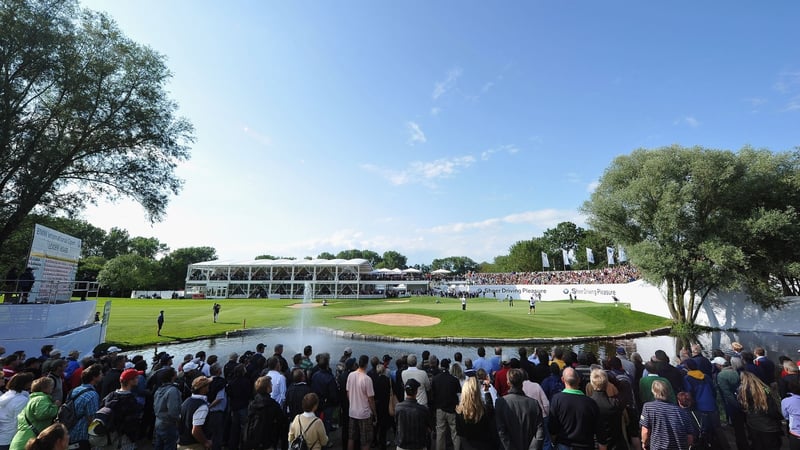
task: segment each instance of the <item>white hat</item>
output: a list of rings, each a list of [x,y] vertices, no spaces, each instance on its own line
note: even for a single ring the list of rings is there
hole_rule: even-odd
[[[717,365],[724,366],[726,363],[727,362],[725,358],[718,356],[711,360],[712,363]]]
[[[125,363],[124,369],[132,369],[136,366],[131,362],[129,361]]]
[[[107,350],[108,353],[117,353],[122,351],[122,349],[116,346],[109,346]]]
[[[198,368],[198,365],[192,362],[187,362],[189,363],[184,364],[182,369],[184,373],[185,372],[189,372],[190,371]]]

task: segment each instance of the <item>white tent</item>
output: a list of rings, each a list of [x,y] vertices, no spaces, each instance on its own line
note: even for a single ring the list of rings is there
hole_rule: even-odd
[[[421,270],[420,270],[413,268],[408,268],[401,271],[404,273],[421,273]]]
[[[431,272],[433,274],[447,274],[451,273],[451,271],[444,269],[438,269]]]

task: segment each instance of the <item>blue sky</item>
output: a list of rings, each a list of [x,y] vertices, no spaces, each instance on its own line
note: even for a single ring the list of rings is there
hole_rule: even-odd
[[[332,2],[90,0],[83,5],[108,12],[128,36],[165,54],[174,76],[168,87],[182,114],[194,123],[197,137],[191,160],[177,169],[186,186],[168,207],[166,220],[150,226],[140,206],[129,201],[89,208],[83,217],[100,228],[124,227],[134,236],[154,236],[172,248],[207,245],[215,247],[221,259],[250,259],[260,254],[303,257],[353,248],[402,252],[414,264],[462,254],[480,262],[508,252],[508,246],[567,220],[586,225],[578,210],[613,157],[638,149],[674,144],[736,150],[746,145],[784,151],[797,147],[800,128],[800,2],[602,2],[354,1]]]

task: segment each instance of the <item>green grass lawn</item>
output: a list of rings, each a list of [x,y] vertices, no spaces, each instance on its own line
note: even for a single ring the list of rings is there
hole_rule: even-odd
[[[405,337],[472,337],[505,338],[569,337],[615,335],[630,332],[650,330],[670,325],[670,320],[651,315],[632,311],[624,305],[619,306],[579,301],[537,302],[536,315],[528,315],[527,301],[516,301],[514,308],[493,299],[470,299],[467,311],[461,311],[460,301],[456,299],[443,299],[438,305],[433,297],[414,297],[404,304],[381,300],[331,300],[328,307],[306,308],[306,326],[316,326],[369,334]],[[287,307],[301,300],[156,300],[111,298],[98,300],[98,310],[102,312],[105,300],[113,301],[107,333],[107,341],[126,346],[138,346],[216,335],[244,328],[298,327],[302,310]],[[412,313],[438,317],[442,321],[437,325],[422,327],[389,326],[342,319],[338,317],[377,313]],[[166,319],[161,338],[156,335],[156,319],[160,310],[164,310]],[[212,306],[216,301],[223,306],[217,323],[212,323]]]

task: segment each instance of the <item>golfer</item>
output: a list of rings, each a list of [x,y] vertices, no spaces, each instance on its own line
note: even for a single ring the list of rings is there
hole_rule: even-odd
[[[527,314],[531,315],[533,313],[535,316],[535,305],[536,301],[534,296],[533,294],[529,300],[529,313]]]
[[[157,319],[157,326],[158,324],[157,335],[161,337],[161,332],[164,322],[164,311],[162,310],[159,315]]]

